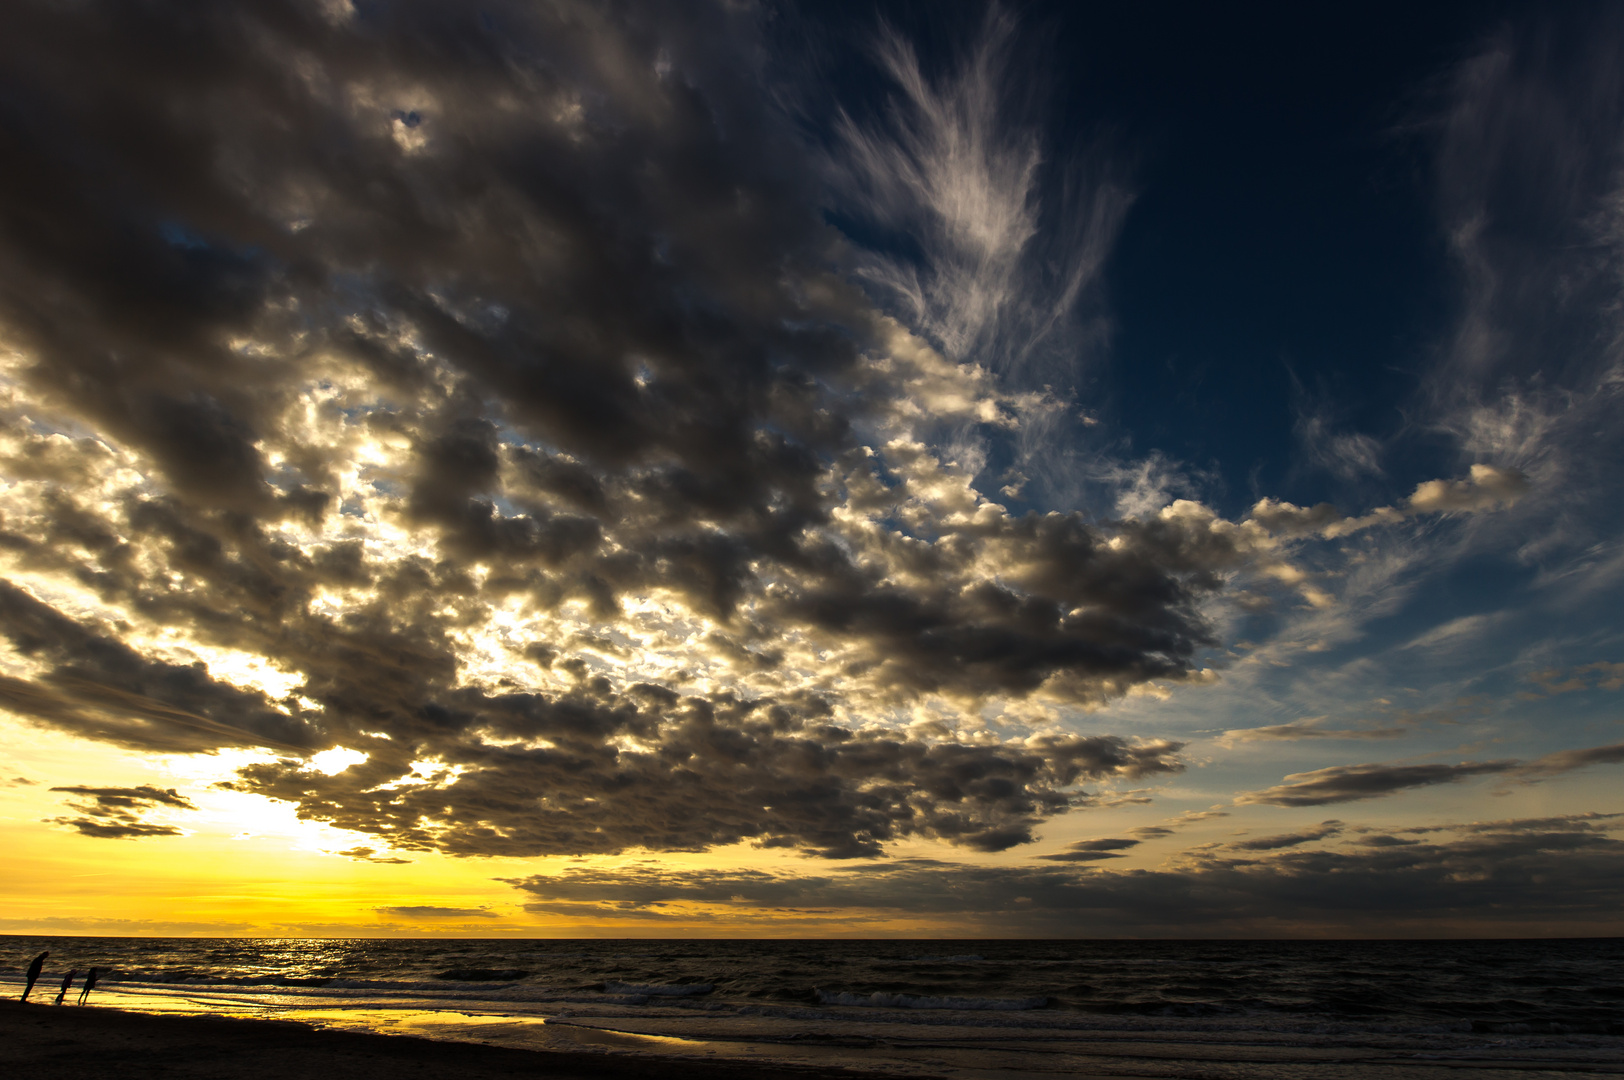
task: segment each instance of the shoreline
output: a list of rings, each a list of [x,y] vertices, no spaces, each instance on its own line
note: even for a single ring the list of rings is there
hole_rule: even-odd
[[[558,1080],[614,1080],[655,1077],[659,1080],[878,1080],[898,1073],[669,1056],[559,1051],[490,1045],[484,1042],[439,1040],[406,1034],[388,1034],[326,1029],[303,1021],[190,1014],[150,1014],[102,1006],[64,1006],[0,1001],[0,1073],[37,1080],[104,1075],[134,1078],[289,1080],[341,1075],[348,1080],[493,1080],[532,1075]],[[912,1073],[913,1080],[929,1080],[927,1074]]]

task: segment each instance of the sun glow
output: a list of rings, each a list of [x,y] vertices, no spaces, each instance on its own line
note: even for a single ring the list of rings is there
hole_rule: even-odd
[[[368,761],[369,755],[363,752],[343,747],[336,747],[312,755],[307,762],[307,769],[326,775],[335,775],[354,765]]]

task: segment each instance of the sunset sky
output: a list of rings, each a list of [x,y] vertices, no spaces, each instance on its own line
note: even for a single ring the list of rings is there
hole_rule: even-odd
[[[1498,936],[1624,933],[1624,9],[1600,4],[1178,5],[326,0],[223,3],[12,0],[0,13],[0,933],[351,935]]]

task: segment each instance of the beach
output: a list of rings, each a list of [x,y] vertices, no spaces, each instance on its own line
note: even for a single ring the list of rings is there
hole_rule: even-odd
[[[58,1006],[0,1001],[0,1074],[41,1080],[113,1075],[122,1078],[281,1080],[342,1076],[347,1080],[441,1080],[481,1080],[541,1075],[559,1080],[614,1080],[635,1077],[687,1080],[861,1080],[880,1075],[849,1070],[799,1068],[773,1065],[530,1050],[482,1044],[320,1029],[300,1022],[192,1015],[151,1015],[101,1007]]]
[[[306,1077],[337,1068],[346,1077],[524,1076],[585,1077],[860,1077],[1027,1080],[1067,1077],[1154,1077],[1163,1080],[1448,1080],[1467,1068],[1475,1078],[1624,1074],[1624,941],[1380,942],[1227,942],[272,939],[39,937],[0,938],[17,966],[0,968],[0,1076],[81,1076],[89,1067],[123,1076]],[[47,1005],[67,971],[102,973],[88,1006]],[[23,965],[44,950],[50,955],[31,1004],[19,1005]]]
[[[0,1074],[40,1080],[111,1076],[126,1080],[302,1080],[314,1077],[342,1077],[346,1080],[488,1080],[533,1076],[562,1080],[894,1080],[939,1080],[940,1076],[1022,1080],[1085,1077],[1097,1080],[1155,1077],[1161,1080],[1207,1080],[1214,1077],[1314,1077],[1326,1080],[1356,1080],[1376,1076],[1398,1080],[1447,1080],[1465,1070],[1479,1080],[1526,1080],[1530,1077],[1624,1075],[1624,1062],[1601,1047],[1502,1046],[1500,1053],[1463,1055],[1322,1048],[1154,1044],[1101,1046],[1094,1061],[1070,1055],[1040,1065],[988,1058],[937,1074],[920,1061],[904,1062],[882,1054],[874,1069],[804,1066],[759,1060],[713,1060],[702,1049],[684,1054],[549,1051],[445,1039],[327,1029],[296,1021],[183,1014],[150,1014],[105,1007],[59,1006],[0,1001]]]

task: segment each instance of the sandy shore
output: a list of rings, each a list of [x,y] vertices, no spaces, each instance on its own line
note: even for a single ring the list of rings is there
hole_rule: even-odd
[[[322,1030],[295,1022],[186,1015],[157,1016],[96,1007],[57,1006],[0,1001],[0,1075],[41,1080],[114,1076],[124,1080],[203,1080],[308,1080],[312,1078],[354,1080],[491,1080],[533,1076],[562,1080],[612,1080],[653,1076],[662,1080],[875,1080],[876,1074],[743,1063],[536,1051],[397,1036]]]

